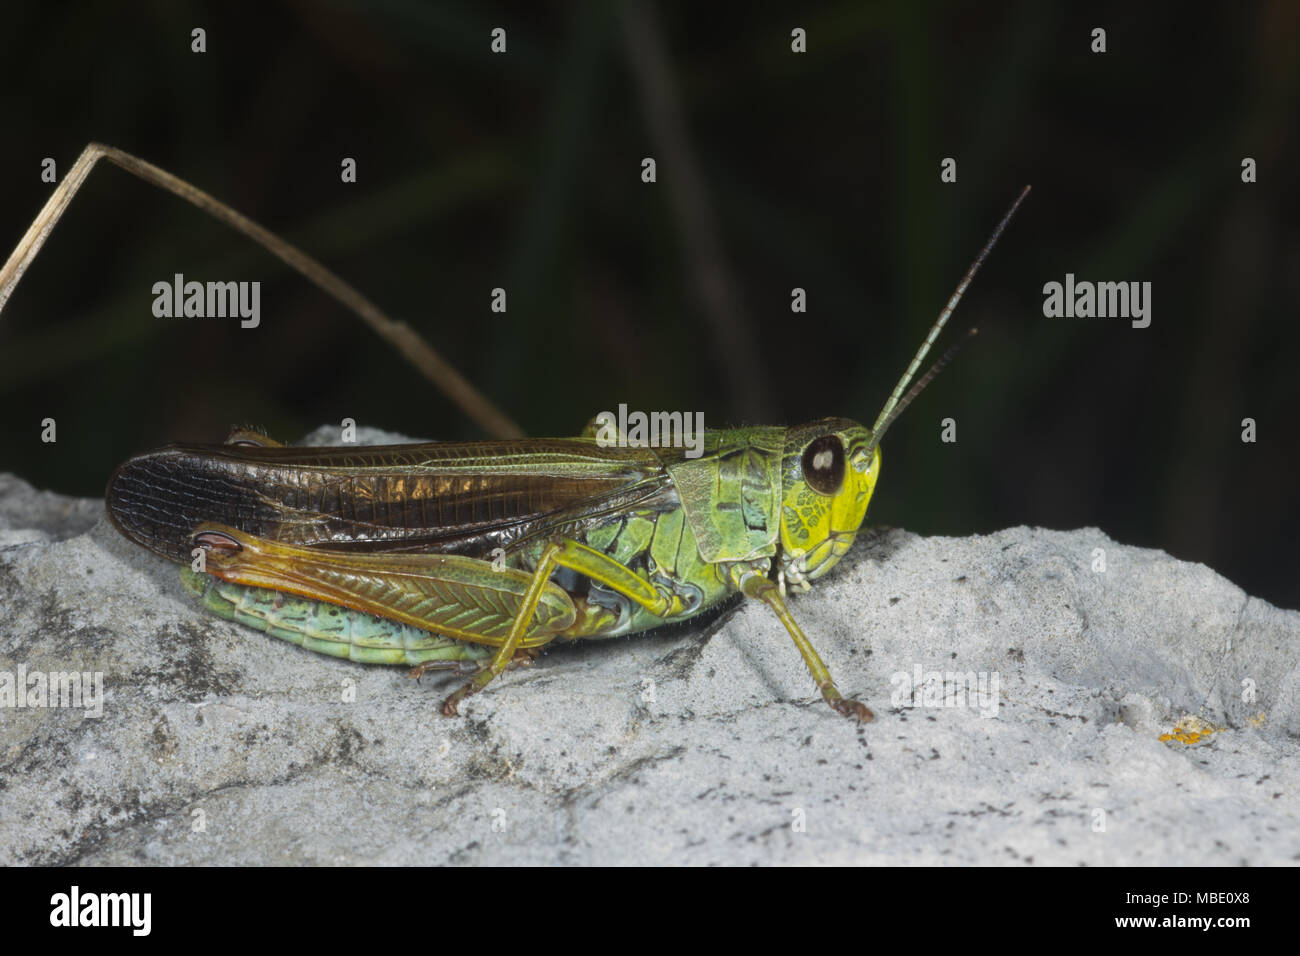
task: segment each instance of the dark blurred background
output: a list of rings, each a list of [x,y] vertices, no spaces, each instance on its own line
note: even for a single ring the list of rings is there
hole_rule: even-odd
[[[0,238],[6,255],[49,194],[39,163],[54,156],[61,176],[92,138],[132,151],[207,190],[314,254],[394,315],[410,322],[531,435],[570,435],[600,409],[701,410],[710,426],[846,415],[870,422],[952,288],[1022,184],[1035,189],[963,304],[941,346],[975,324],[982,333],[890,432],[872,521],[928,534],[965,535],[1019,524],[1101,528],[1116,539],[1206,563],[1249,591],[1286,607],[1300,606],[1296,438],[1300,230],[1296,225],[1300,5],[1285,1],[1233,5],[980,3],[660,4],[295,0],[244,5],[164,1],[130,4],[7,3],[0,39],[4,148],[0,153]],[[427,438],[484,437],[461,413],[354,317],[248,241],[171,196],[101,163],[0,317],[0,467],[60,493],[99,495],[112,466],[129,455],[173,440],[220,440],[232,423],[253,422],[286,439],[343,418]],[[1140,331],[1121,319],[1044,319],[1042,285],[1070,272],[1081,279],[1153,282],[1153,324]],[[195,279],[261,280],[263,322],[153,318],[151,285],[178,272]],[[509,312],[490,313],[490,289],[507,288]],[[359,182],[339,182],[342,157],[357,158]],[[58,443],[40,442],[40,419],[58,420]],[[790,314],[794,286],[807,289],[808,314]],[[940,160],[957,158],[958,182],[940,183]],[[957,419],[958,443],[941,443],[939,420]],[[490,30],[507,29],[507,54],[490,53]],[[658,183],[640,182],[644,156],[658,159]],[[192,28],[206,28],[208,53],[190,53]],[[1257,159],[1258,183],[1241,183],[1241,160]],[[1095,26],[1106,28],[1108,53],[1089,52]],[[808,53],[791,53],[792,28],[807,30]],[[1258,442],[1241,443],[1242,418],[1258,421]],[[721,339],[710,330],[729,315],[737,330]]]

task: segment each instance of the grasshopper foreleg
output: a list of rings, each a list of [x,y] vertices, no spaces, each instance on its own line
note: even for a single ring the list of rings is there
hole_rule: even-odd
[[[751,569],[739,565],[733,575],[739,590],[748,597],[760,600],[769,606],[785,626],[794,642],[824,699],[837,713],[856,718],[861,724],[873,720],[875,715],[866,705],[843,696],[836,686],[826,666],[805,634],[790,613],[780,592],[778,584]]]

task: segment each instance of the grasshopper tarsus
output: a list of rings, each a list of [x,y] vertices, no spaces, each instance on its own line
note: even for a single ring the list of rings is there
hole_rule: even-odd
[[[490,665],[471,665],[467,668],[464,661],[427,661],[411,667],[408,671],[408,677],[418,681],[429,670],[452,671],[462,674],[468,673],[476,677],[485,671],[490,669]],[[443,701],[439,711],[446,717],[458,717],[458,702],[481,688],[472,680]],[[506,667],[530,666],[540,657],[541,651],[539,647],[519,648]]]
[[[453,671],[457,673],[475,673],[478,669],[478,665],[461,661],[427,661],[411,667],[408,671],[408,677],[417,681],[428,671]]]
[[[865,704],[848,698],[839,698],[828,702],[837,713],[854,718],[860,723],[867,723],[874,720],[874,714]]]

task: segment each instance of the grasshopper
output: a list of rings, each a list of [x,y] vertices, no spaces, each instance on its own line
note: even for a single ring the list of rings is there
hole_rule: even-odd
[[[785,603],[788,591],[805,592],[846,554],[863,522],[882,467],[880,441],[891,425],[967,339],[955,345],[913,385],[912,380],[984,260],[1030,189],[1025,186],[963,277],[869,429],[849,419],[827,418],[796,427],[753,427],[705,432],[701,454],[602,441],[594,421],[579,437],[329,448],[287,447],[253,430],[236,429],[223,444],[175,444],[127,460],[114,471],[105,492],[109,518],[126,538],[181,565],[182,584],[211,611],[317,652],[362,662],[408,665],[414,677],[431,670],[456,670],[470,677],[441,706],[448,717],[513,663],[529,663],[548,642],[634,634],[697,615],[737,594],[764,602],[786,627],[824,699],[835,711],[864,722],[874,717],[867,705],[844,696]]]

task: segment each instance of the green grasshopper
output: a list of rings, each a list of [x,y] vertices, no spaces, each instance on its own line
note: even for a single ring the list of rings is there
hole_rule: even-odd
[[[474,665],[474,676],[443,702],[447,716],[515,661],[526,661],[551,640],[623,636],[692,617],[738,592],[766,603],[789,631],[825,701],[839,713],[870,721],[867,706],[844,696],[785,604],[786,590],[804,591],[847,553],[861,525],[881,470],[880,441],[890,425],[951,357],[956,345],[908,392],[906,388],[1020,201],[1022,192],[952,295],[870,429],[848,419],[829,418],[796,427],[754,427],[705,433],[702,456],[688,459],[680,449],[610,446],[598,441],[594,422],[581,437],[334,448],[285,447],[247,430],[234,433],[225,445],[175,445],[128,460],[115,471],[105,492],[109,514],[121,533],[154,552],[184,563],[195,548],[207,574],[184,568],[185,584],[213,611],[319,652],[360,661],[413,665],[413,672]]]
[[[446,716],[514,663],[528,663],[552,640],[624,636],[693,617],[738,593],[764,602],[787,628],[825,701],[837,712],[865,721],[874,717],[866,705],[843,696],[784,601],[787,591],[805,591],[846,554],[862,524],[881,470],[880,442],[890,425],[961,346],[953,346],[909,391],[908,386],[990,250],[1030,189],[1026,187],[1003,218],[938,317],[870,429],[848,419],[828,418],[797,427],[755,427],[706,432],[700,457],[688,457],[682,449],[612,446],[598,436],[594,421],[580,437],[329,448],[289,447],[250,430],[237,430],[221,445],[178,444],[129,459],[115,470],[106,489],[107,514],[127,539],[182,565],[182,582],[209,610],[314,651],[361,662],[409,665],[413,676],[439,668],[473,675],[442,704]],[[35,255],[21,243],[11,262]]]

